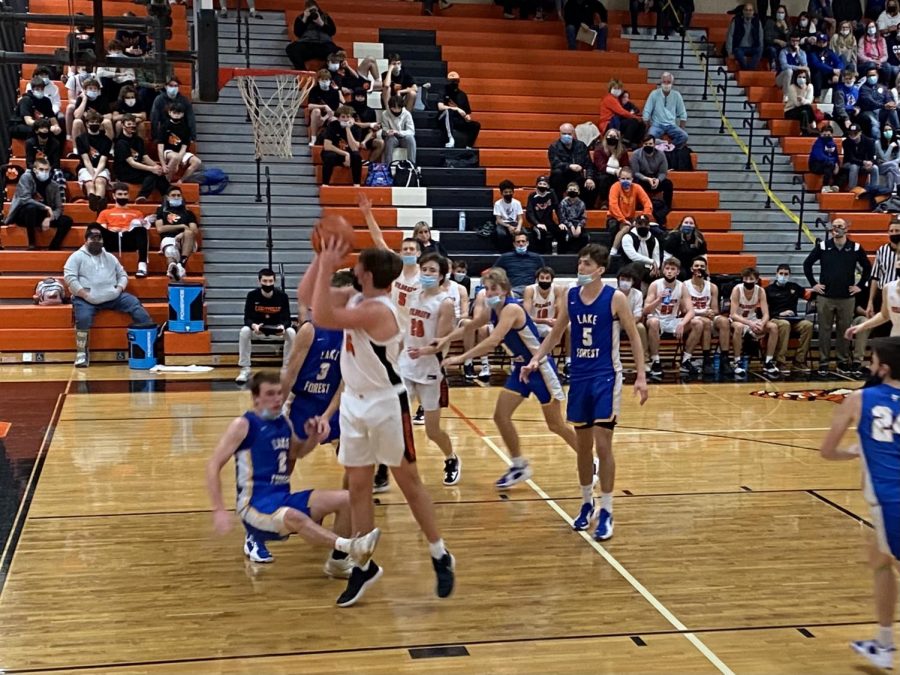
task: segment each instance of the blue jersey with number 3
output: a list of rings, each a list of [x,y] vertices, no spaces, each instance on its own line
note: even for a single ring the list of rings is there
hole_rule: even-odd
[[[866,470],[866,492],[871,491],[879,504],[900,503],[900,390],[885,384],[862,389],[862,407],[858,430],[863,458]]]
[[[604,285],[598,297],[590,304],[584,304],[580,294],[581,288],[576,286],[568,290],[567,306],[571,328],[570,337],[571,347],[570,382],[590,380],[596,378],[609,378],[622,369],[619,357],[619,328],[618,321],[614,316],[612,305],[615,289],[609,286]]]
[[[290,495],[290,475],[288,471],[288,463],[292,430],[288,421],[282,414],[272,420],[263,419],[251,410],[244,415],[249,424],[248,432],[235,454],[237,498],[238,513],[258,500],[278,494]]]
[[[331,401],[341,380],[340,357],[343,334],[343,330],[332,330],[315,327],[315,335],[293,386],[292,391],[297,399],[301,399],[307,403],[314,403],[313,408],[324,410]]]

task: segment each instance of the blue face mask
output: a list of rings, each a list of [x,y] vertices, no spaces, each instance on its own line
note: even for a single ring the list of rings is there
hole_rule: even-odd
[[[878,80],[877,76],[867,76],[867,81],[869,85],[874,85],[876,84]]]
[[[179,86],[166,86],[166,94],[171,98],[175,98],[179,91]]]
[[[594,281],[594,274],[577,274],[577,286],[584,286]]]
[[[496,309],[502,305],[504,300],[503,296],[497,295],[499,296],[486,296],[485,300],[487,305],[492,309]]]
[[[412,265],[417,264],[418,256],[414,255],[404,255],[400,257],[402,257],[402,261],[404,265]]]
[[[525,254],[527,251],[527,246],[516,246],[515,248],[515,252],[519,254]]]
[[[620,184],[623,189],[629,189],[632,184],[632,180],[623,179],[621,181],[620,179]]]
[[[572,142],[573,138],[572,134],[561,134],[561,136],[560,137],[563,143],[568,145]]]
[[[438,277],[428,276],[420,276],[420,282],[423,289],[432,289],[438,287]]]
[[[176,208],[181,207],[183,204],[183,199],[179,198],[175,199],[169,199],[169,205]]]
[[[259,414],[260,417],[265,420],[270,421],[274,420],[281,416],[280,410],[275,412],[268,409],[263,409]]]
[[[777,274],[776,277],[776,284],[781,285],[786,284],[789,278],[787,275],[781,274]]]
[[[683,234],[687,236],[689,236],[693,234],[695,229],[695,226],[691,225],[682,225],[681,229]]]

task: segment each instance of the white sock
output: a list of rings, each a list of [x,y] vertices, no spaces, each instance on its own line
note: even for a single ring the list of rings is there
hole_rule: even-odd
[[[512,466],[518,469],[524,468],[528,463],[526,458],[521,456],[512,458]]]
[[[341,552],[349,554],[350,552],[351,539],[338,536],[334,544],[334,549]]]
[[[583,503],[586,504],[593,504],[593,497],[592,484],[587,485],[582,485],[581,488]]]
[[[687,361],[690,361],[692,357],[692,354],[684,351],[683,356],[683,363]]]
[[[439,560],[445,555],[446,551],[444,544],[443,539],[439,539],[438,541],[433,543],[429,543],[429,548],[431,556],[435,559]]]
[[[489,357],[486,355],[481,357],[481,363],[483,367],[489,367],[490,365]]]
[[[472,364],[472,360],[470,359],[466,359],[468,360],[464,361],[464,366],[471,366]]]
[[[660,357],[657,355],[651,357],[653,363],[657,363],[660,361]]]
[[[887,648],[893,647],[894,643],[892,626],[879,626],[877,641],[880,646]]]
[[[601,492],[600,500],[601,508],[606,510],[607,512],[612,513],[613,507],[613,497],[612,493],[605,493]]]
[[[772,356],[766,356],[765,359],[765,364],[767,364],[771,362],[773,358]]]

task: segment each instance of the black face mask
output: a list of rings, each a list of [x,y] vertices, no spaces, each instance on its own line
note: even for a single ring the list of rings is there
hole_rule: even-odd
[[[367,101],[363,100],[364,101],[358,101],[354,99],[350,104],[357,113],[359,113],[364,110],[367,106]]]
[[[653,154],[656,150],[654,146],[643,146],[643,151],[648,154]]]
[[[95,134],[99,132],[102,126],[98,125],[93,125],[93,124],[87,126],[89,132]]]
[[[550,289],[552,285],[552,281],[538,281],[537,283],[540,289],[545,290],[546,290]]]
[[[513,197],[512,195],[503,195],[502,197],[505,202],[509,203],[512,201]]]
[[[639,237],[645,237],[648,235],[650,231],[648,227],[638,227],[637,226],[636,231]]]
[[[745,282],[747,281],[743,282],[743,286],[747,291],[751,290],[756,286],[756,282]]]
[[[87,250],[93,255],[99,255],[102,250],[103,246],[102,241],[90,240],[86,244]]]
[[[609,137],[605,140],[609,146],[614,147],[618,145],[618,138],[614,137]]]
[[[459,89],[459,84],[457,83],[452,82],[447,84],[446,91],[449,93],[454,93],[458,91]]]
[[[708,276],[708,272],[704,269],[705,270],[698,270],[700,271],[695,270],[695,274],[701,278],[705,280]]]
[[[568,197],[573,198],[577,198],[579,195],[580,194],[576,191],[568,191],[567,194]]]
[[[260,286],[261,290],[264,294],[268,296],[273,294],[275,289],[275,285],[269,285],[261,284]]]
[[[129,198],[125,197],[127,198],[116,198],[115,200],[116,204],[120,206],[124,206],[128,204],[129,202]]]
[[[889,239],[891,243],[896,244],[900,243],[900,234],[889,234]]]

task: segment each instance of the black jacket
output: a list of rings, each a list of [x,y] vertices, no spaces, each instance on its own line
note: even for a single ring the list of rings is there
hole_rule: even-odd
[[[679,231],[676,230],[671,232],[666,236],[663,247],[664,251],[668,254],[678,259],[681,264],[678,279],[684,281],[691,277],[691,263],[694,258],[707,254],[707,244],[702,238],[697,236],[696,231],[691,241],[685,240]]]
[[[565,5],[563,12],[566,25],[570,25],[579,26],[582,22],[592,27],[594,24],[594,14],[599,15],[601,23],[608,23],[608,13],[604,5],[597,0],[568,0]]]
[[[550,145],[548,151],[548,157],[552,173],[563,173],[569,170],[569,165],[576,164],[581,165],[585,173],[585,178],[594,178],[596,170],[591,159],[587,146],[576,138],[574,138],[569,148],[559,139]]]
[[[285,292],[276,287],[271,298],[264,297],[261,290],[257,288],[247,294],[245,303],[244,316],[244,325],[249,326],[254,323],[271,326],[283,325],[287,329],[291,324],[291,315],[289,298]]]
[[[839,250],[831,238],[826,242],[819,241],[807,257],[803,264],[805,276],[811,287],[819,283],[825,286],[824,297],[839,299],[851,297],[849,289],[853,284],[862,287],[870,281],[871,266],[864,248],[858,243],[848,239]],[[813,264],[820,262],[820,277],[818,283],[813,275]],[[861,277],[857,282],[856,275],[857,266],[861,269]]]

